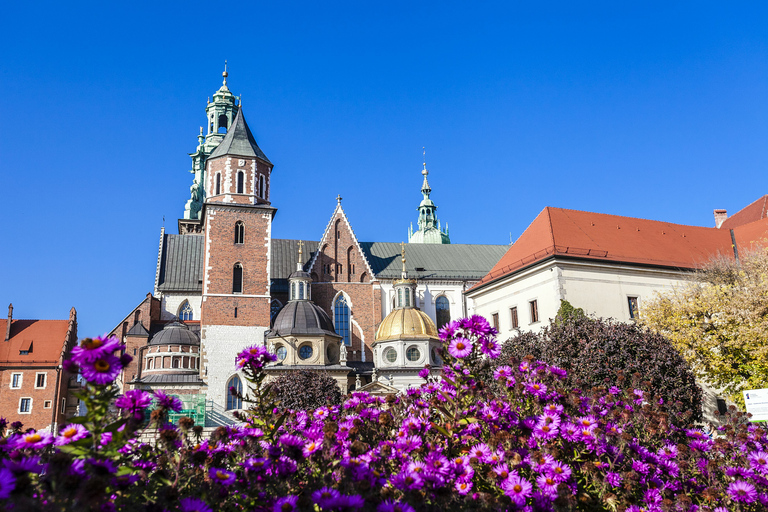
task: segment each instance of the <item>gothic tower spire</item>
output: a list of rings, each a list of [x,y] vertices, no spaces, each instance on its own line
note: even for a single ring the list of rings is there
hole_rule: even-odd
[[[443,231],[436,215],[436,211],[437,207],[431,199],[430,195],[432,191],[427,178],[429,172],[426,167],[425,150],[423,168],[421,172],[424,177],[421,190],[423,198],[418,208],[419,213],[418,224],[418,229],[415,233],[411,227],[408,234],[410,243],[450,244],[450,240],[447,228]]]

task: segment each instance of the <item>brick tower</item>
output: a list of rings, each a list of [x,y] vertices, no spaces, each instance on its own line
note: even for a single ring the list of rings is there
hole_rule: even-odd
[[[270,175],[273,165],[259,148],[244,118],[242,109],[238,108],[235,117],[222,141],[207,158],[204,176],[205,198],[200,216],[204,235],[204,269],[201,312],[201,347],[202,357],[201,376],[208,386],[208,398],[218,405],[226,405],[229,384],[235,375],[235,355],[246,346],[264,342],[264,334],[270,325],[270,275],[271,223],[276,210],[270,203]]]

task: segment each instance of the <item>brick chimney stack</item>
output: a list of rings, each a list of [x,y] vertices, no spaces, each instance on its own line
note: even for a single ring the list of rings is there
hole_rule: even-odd
[[[13,308],[12,303],[10,303],[8,309],[7,327],[6,330],[5,341],[9,341],[10,337],[11,330],[12,316]]]
[[[715,209],[714,212],[715,223],[717,228],[720,228],[723,223],[727,218],[727,210],[723,209]]]

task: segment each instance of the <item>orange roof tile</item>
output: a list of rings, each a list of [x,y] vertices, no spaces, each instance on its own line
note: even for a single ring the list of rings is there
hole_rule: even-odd
[[[7,319],[1,319],[0,325],[0,365],[10,364],[15,365],[26,363],[34,364],[41,363],[55,363],[60,361],[65,345],[69,324],[69,320],[12,320],[11,327],[11,336],[9,341],[4,341],[7,323]],[[29,354],[21,355],[20,351],[29,346],[31,341],[32,350]]]
[[[529,226],[494,267],[472,290],[551,256],[556,256],[687,269],[697,268],[717,254],[733,257],[730,230],[683,225],[650,220],[589,212],[546,207]],[[740,238],[736,240],[739,245],[743,243]],[[758,232],[760,227],[755,227],[754,232]]]
[[[750,223],[754,222],[758,220],[768,218],[768,195],[764,195],[752,203],[726,219],[720,227],[722,229],[730,229]]]
[[[739,251],[754,249],[758,245],[763,247],[768,246],[768,217],[746,224],[734,227],[734,235]]]

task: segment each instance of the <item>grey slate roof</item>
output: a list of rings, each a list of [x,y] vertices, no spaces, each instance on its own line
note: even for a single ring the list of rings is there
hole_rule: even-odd
[[[164,238],[158,283],[158,290],[165,291],[202,292],[202,286],[204,259],[204,235],[170,235],[166,234]]]
[[[226,155],[248,157],[256,157],[271,165],[270,161],[258,146],[246,122],[242,113],[242,108],[240,108],[231,126],[222,141],[210,155],[207,160]]]
[[[410,278],[427,279],[480,279],[486,275],[508,250],[509,246],[501,245],[442,244],[406,244],[406,268]],[[370,263],[373,271],[379,279],[397,279],[401,277],[402,265],[400,257],[401,248],[399,243],[375,242],[361,242],[360,244]],[[417,267],[425,269],[417,271]]]
[[[298,257],[298,240],[282,239],[272,239],[272,244],[270,264],[271,280],[272,280],[271,289],[272,293],[288,293],[288,282],[287,278],[296,270],[296,265]],[[303,270],[307,270],[312,257],[317,249],[319,242],[313,241],[303,241]]]
[[[199,374],[196,373],[192,374],[159,374],[143,375],[140,379],[134,380],[134,382],[148,384],[183,384],[204,385],[204,382],[200,379]]]
[[[126,335],[131,336],[140,336],[149,337],[149,332],[143,326],[141,322],[137,322],[131,329],[127,331]]]
[[[200,346],[200,339],[198,335],[189,329],[186,325],[179,321],[174,321],[165,325],[163,329],[154,335],[149,341],[149,345],[187,345]]]
[[[287,336],[290,335],[328,335],[338,339],[342,337],[335,333],[333,323],[327,313],[321,308],[310,301],[306,300],[295,300],[287,303],[280,311],[274,319],[272,329],[276,334],[269,337]]]

